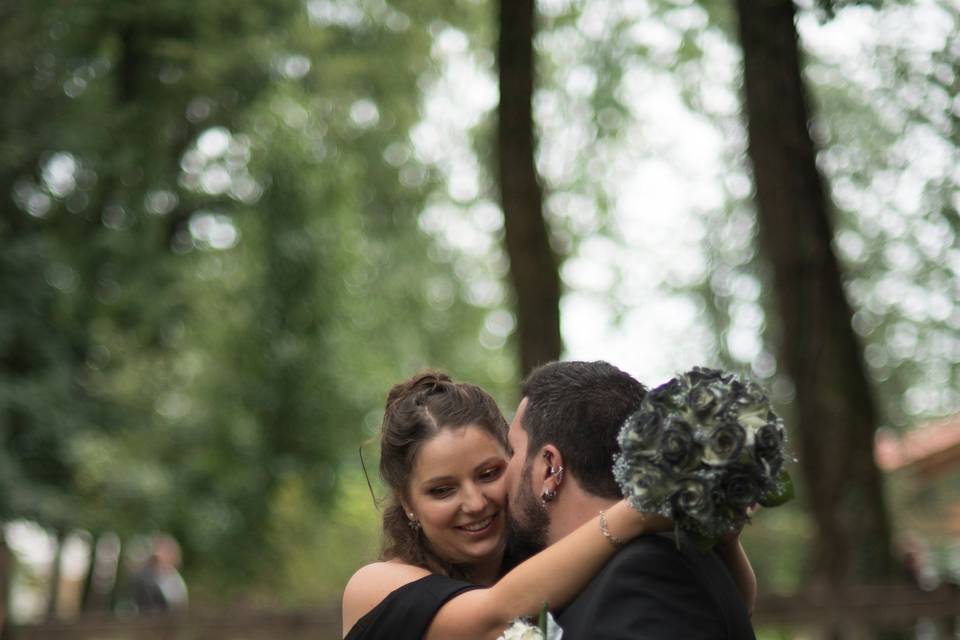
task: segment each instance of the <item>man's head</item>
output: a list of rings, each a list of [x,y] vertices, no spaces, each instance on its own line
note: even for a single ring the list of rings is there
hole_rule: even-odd
[[[509,437],[514,453],[508,472],[510,491],[511,533],[520,553],[525,554],[545,546],[555,510],[560,506],[566,519],[596,515],[576,512],[592,501],[615,500],[622,496],[613,476],[612,468],[619,430],[626,418],[638,409],[646,391],[643,385],[626,373],[603,361],[581,362],[553,362],[534,370],[522,384],[522,400],[510,428]]]

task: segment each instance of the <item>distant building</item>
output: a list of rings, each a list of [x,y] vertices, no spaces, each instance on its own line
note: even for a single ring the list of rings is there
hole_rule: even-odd
[[[919,539],[929,549],[930,563],[942,578],[960,583],[960,415],[922,425],[902,436],[884,430],[878,433],[875,446],[875,458],[879,467],[888,474],[888,484],[891,506],[896,518],[897,537],[902,545],[915,546]]]

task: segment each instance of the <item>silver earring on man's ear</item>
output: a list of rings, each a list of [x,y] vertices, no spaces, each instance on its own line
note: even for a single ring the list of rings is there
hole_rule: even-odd
[[[557,497],[557,493],[556,489],[545,489],[541,494],[540,498],[540,502],[541,506],[545,507]]]
[[[548,503],[553,501],[557,496],[557,490],[562,481],[564,468],[561,464],[555,469],[551,466],[549,469],[549,477],[554,478],[555,484],[554,489],[546,489],[541,493],[540,500],[541,506],[546,507]]]
[[[555,470],[552,468],[550,469],[551,473],[551,476],[555,478],[556,486],[559,486],[562,481],[563,477],[564,468],[562,465],[558,465],[558,466]]]

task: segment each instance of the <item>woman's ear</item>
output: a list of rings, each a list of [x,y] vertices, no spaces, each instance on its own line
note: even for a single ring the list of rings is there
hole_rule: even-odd
[[[416,518],[408,500],[404,496],[397,495],[397,501],[401,506],[408,519],[412,520]]]

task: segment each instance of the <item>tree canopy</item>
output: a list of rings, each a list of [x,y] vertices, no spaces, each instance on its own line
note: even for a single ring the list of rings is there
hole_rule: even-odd
[[[767,383],[784,412],[795,415],[798,389],[781,349],[793,330],[774,303],[777,283],[761,237],[741,99],[743,55],[734,3],[716,0],[627,2],[547,0],[538,3],[527,69],[533,90],[513,105],[530,120],[522,139],[502,130],[497,143],[499,32],[495,3],[478,0],[283,0],[245,2],[9,0],[0,8],[0,350],[0,522],[24,519],[63,533],[75,529],[131,536],[166,529],[183,541],[191,584],[210,597],[227,586],[268,598],[333,597],[355,563],[373,554],[378,524],[356,452],[376,432],[387,387],[427,365],[490,388],[509,413],[521,371],[565,345],[564,355],[611,358],[653,385],[674,369],[702,363],[746,370]],[[959,411],[960,339],[958,216],[958,9],[950,3],[824,2],[799,7],[796,22],[813,120],[807,123],[827,199],[839,299],[845,297],[877,413],[869,426],[904,431],[922,420]],[[803,578],[802,542],[815,534],[799,509],[786,509],[756,526],[757,569],[776,586],[796,587]],[[539,217],[533,278],[518,278],[526,245],[509,246],[516,198],[501,186],[515,171],[495,158],[498,149],[541,190],[520,204]],[[310,570],[338,547],[327,576]],[[558,306],[546,332],[537,312]],[[546,344],[532,356],[519,357],[534,338]],[[775,555],[783,540],[795,545],[790,554]]]

